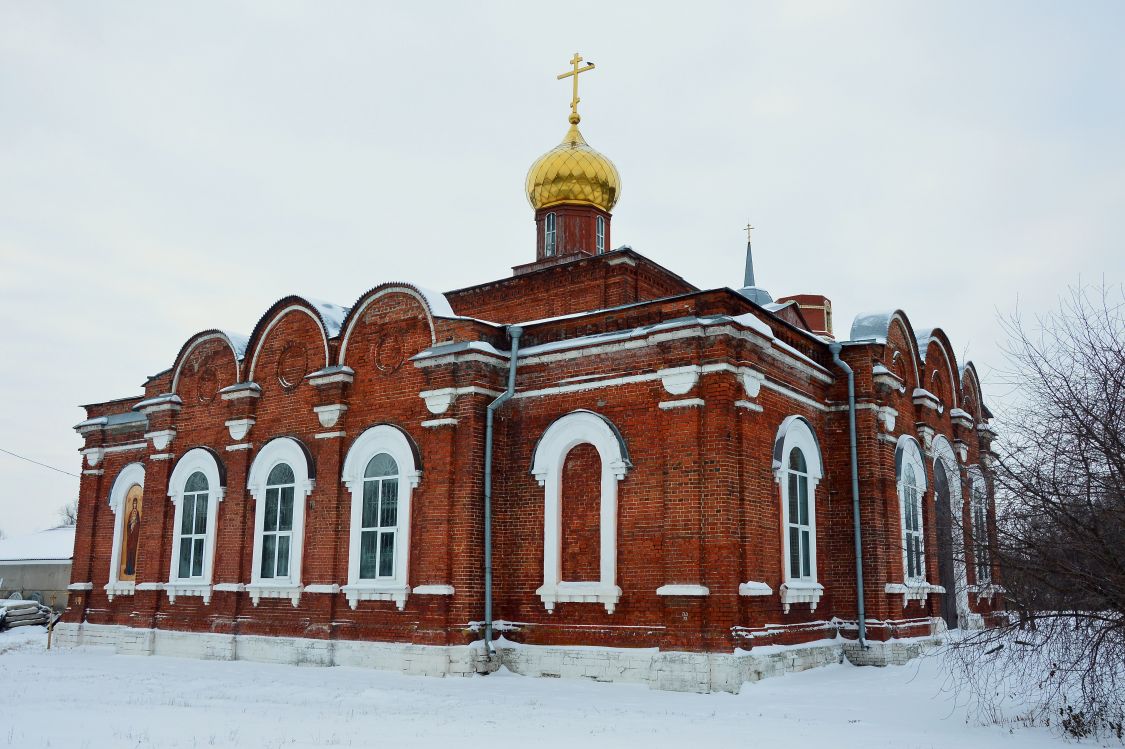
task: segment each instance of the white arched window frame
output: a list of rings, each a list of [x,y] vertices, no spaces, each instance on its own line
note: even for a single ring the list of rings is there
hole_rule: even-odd
[[[179,596],[200,596],[205,604],[209,604],[211,598],[218,509],[224,495],[219,464],[211,452],[203,448],[193,448],[184,454],[173,469],[169,482],[169,496],[175,507],[173,527],[173,539],[169,579],[164,588],[171,603]],[[197,473],[202,473],[207,482],[207,511],[205,527],[202,569],[200,575],[181,578],[179,572],[181,525],[183,520],[185,487],[190,477]]]
[[[971,472],[971,533],[973,549],[975,584],[978,595],[983,595],[989,590],[991,583],[991,560],[989,552],[988,519],[988,497],[987,486],[983,474],[978,468]]]
[[[302,590],[301,573],[302,565],[306,502],[314,487],[313,469],[308,456],[302,445],[293,438],[275,438],[261,448],[250,467],[247,487],[254,501],[254,522],[253,561],[251,569],[251,582],[245,587],[255,606],[262,598],[289,598],[294,606],[298,605]],[[288,465],[293,474],[293,507],[287,575],[265,578],[261,576],[268,496],[271,490],[269,480],[271,472],[282,463]]]
[[[546,214],[544,221],[544,256],[549,257],[554,256],[556,252],[556,242],[557,238],[556,221],[556,216],[554,212]]]
[[[805,417],[793,415],[783,419],[775,439],[773,457],[774,477],[779,486],[782,524],[782,558],[783,582],[779,590],[783,611],[788,612],[793,603],[809,603],[812,610],[816,608],[824,589],[817,579],[816,530],[816,489],[823,476],[822,456],[815,433]],[[799,545],[801,530],[808,530],[809,574],[804,576],[803,562],[800,558],[801,548],[796,549],[802,574],[794,577],[791,562],[794,552],[791,539],[792,529],[796,527]],[[805,462],[805,472],[791,471],[790,462],[794,450],[799,450]],[[800,518],[802,483],[807,487],[807,523]],[[797,509],[798,517],[791,517],[791,508]],[[795,489],[798,496],[790,496]]]
[[[587,411],[575,411],[557,420],[545,431],[535,449],[531,471],[544,491],[543,585],[536,590],[548,612],[552,612],[558,602],[601,603],[611,615],[622,593],[616,582],[618,482],[624,478],[631,464],[619,433],[600,415]],[[599,536],[600,540],[599,580],[575,582],[561,580],[562,469],[568,454],[575,446],[589,443],[598,451],[601,466],[600,483]]]
[[[108,599],[112,601],[116,595],[133,595],[135,588],[135,580],[119,580],[119,572],[121,565],[121,549],[124,532],[124,525],[129,509],[124,507],[126,497],[131,487],[139,485],[143,490],[145,473],[143,463],[131,463],[121,470],[114,481],[109,496],[109,507],[115,517],[109,576],[105,589]]]
[[[602,254],[605,252],[605,221],[604,217],[600,215],[596,217],[596,254]]]
[[[342,479],[351,494],[348,581],[342,590],[353,610],[363,600],[393,600],[401,611],[410,592],[408,567],[410,550],[412,506],[412,492],[420,483],[421,473],[413,447],[408,437],[398,428],[384,424],[369,428],[358,437],[349,450],[343,466]],[[361,578],[361,550],[365,476],[365,470],[373,458],[381,454],[389,455],[397,466],[398,475],[377,477],[380,482],[386,482],[387,478],[397,480],[397,524],[394,529],[395,537],[393,575],[366,579]]]
[[[934,439],[933,446],[935,485],[938,463],[943,466],[946,476],[949,493],[950,528],[953,547],[952,551],[954,570],[955,591],[936,591],[941,586],[931,586],[935,591],[955,595],[959,622],[962,628],[966,628],[971,612],[969,607],[964,548],[963,519],[964,504],[960,466],[953,446],[943,434]]]
[[[904,585],[926,586],[926,568],[924,538],[923,507],[927,484],[926,471],[918,441],[904,434],[900,439],[896,451],[896,482],[899,504],[902,533],[902,554]]]

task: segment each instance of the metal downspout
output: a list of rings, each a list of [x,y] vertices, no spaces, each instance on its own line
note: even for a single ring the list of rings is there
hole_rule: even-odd
[[[492,589],[493,575],[492,552],[492,494],[493,432],[494,412],[514,395],[519,341],[523,331],[520,326],[509,326],[508,331],[511,341],[511,348],[507,387],[506,391],[487,406],[486,413],[485,453],[484,462],[484,557],[485,631],[484,638],[487,657],[491,659],[495,652],[492,647],[493,613]]]
[[[865,618],[865,596],[864,589],[861,522],[858,469],[855,389],[854,373],[851,367],[839,357],[843,344],[833,342],[830,347],[834,363],[847,374],[850,463],[853,510],[854,542],[856,563],[858,632],[859,643],[862,648],[867,649]]]

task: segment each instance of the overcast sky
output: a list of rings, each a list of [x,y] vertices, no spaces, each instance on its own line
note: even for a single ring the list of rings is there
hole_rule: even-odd
[[[563,138],[570,84],[554,80],[576,49],[598,66],[582,80],[582,129],[589,143],[615,160],[624,181],[612,235],[702,287],[740,286],[746,221],[754,222],[758,281],[776,295],[817,291],[833,299],[841,338],[858,312],[903,307],[917,329],[940,325],[986,378],[999,363],[997,312],[1048,308],[1069,282],[1125,279],[1125,3],[1082,2],[525,3],[35,3],[2,1],[0,17],[0,447],[78,474],[80,404],[139,394],[145,377],[168,367],[187,336],[213,326],[248,333],[269,304],[293,291],[347,305],[378,282],[406,279],[442,291],[502,277],[534,256],[534,225],[522,185],[529,164]],[[0,453],[0,527],[11,536],[55,524],[58,507],[76,495],[78,480]]]

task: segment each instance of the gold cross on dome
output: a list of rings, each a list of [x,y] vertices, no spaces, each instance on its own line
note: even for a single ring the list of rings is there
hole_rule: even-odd
[[[580,118],[577,112],[577,106],[580,101],[578,94],[578,77],[580,73],[595,69],[595,64],[590,62],[583,67],[579,67],[583,60],[579,53],[576,52],[570,62],[573,67],[571,71],[558,75],[556,79],[561,80],[567,77],[573,77],[573,85],[570,120],[573,124],[577,124]]]

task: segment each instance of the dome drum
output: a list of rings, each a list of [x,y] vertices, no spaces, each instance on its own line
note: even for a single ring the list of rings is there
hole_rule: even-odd
[[[537,238],[536,253],[537,262],[576,254],[595,255],[604,253],[612,247],[610,234],[611,216],[608,212],[591,205],[563,203],[541,208],[535,212],[536,234]]]

